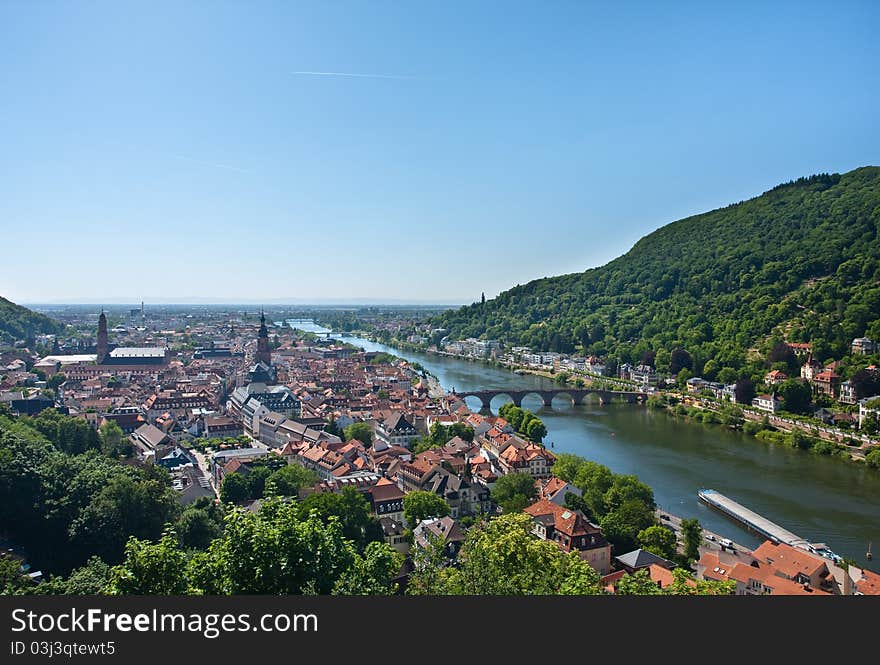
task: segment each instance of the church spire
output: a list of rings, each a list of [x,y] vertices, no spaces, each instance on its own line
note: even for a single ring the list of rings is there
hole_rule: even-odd
[[[107,357],[109,349],[107,325],[107,321],[105,313],[102,307],[98,322],[97,345],[97,359],[96,357],[97,364],[103,364]]]
[[[258,337],[257,351],[256,358],[257,362],[262,362],[267,365],[271,365],[271,351],[269,346],[268,331],[265,322],[265,314],[261,307],[260,325]]]

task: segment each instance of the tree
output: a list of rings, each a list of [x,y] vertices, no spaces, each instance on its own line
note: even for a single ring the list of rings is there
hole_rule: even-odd
[[[26,586],[29,581],[22,570],[21,562],[13,557],[2,554],[0,557],[0,594],[5,595],[12,595],[21,592]]]
[[[204,508],[192,504],[185,508],[175,524],[174,530],[178,537],[180,546],[187,549],[196,549],[205,550],[215,538],[219,536],[222,530],[222,516],[216,507]]]
[[[91,500],[70,527],[70,537],[73,546],[90,555],[94,554],[111,564],[118,561],[130,536],[151,539],[159,537],[165,524],[174,521],[180,509],[175,492],[170,486],[167,472],[160,468],[151,467],[146,471],[154,475],[143,478],[135,478],[125,475],[114,476]]]
[[[547,433],[547,429],[543,422],[539,418],[534,418],[529,422],[526,433],[529,439],[534,442],[541,442]]]
[[[653,525],[639,532],[637,538],[642,548],[666,559],[671,559],[676,555],[677,540],[674,532],[666,527],[658,525]]]
[[[502,508],[505,513],[521,511],[533,501],[537,493],[534,479],[529,473],[512,473],[500,477],[493,486],[490,494],[493,501]]]
[[[676,348],[671,352],[669,366],[671,375],[677,375],[681,369],[687,369],[691,371],[694,369],[693,364],[693,359],[687,351],[681,348]]]
[[[250,489],[246,480],[240,473],[227,473],[221,482],[219,493],[219,498],[224,503],[239,503],[248,500],[250,496]]]
[[[343,571],[333,588],[332,593],[336,595],[390,595],[396,592],[397,584],[393,581],[401,567],[403,557],[384,542],[375,541],[368,544],[362,557],[356,557],[351,567]]]
[[[643,569],[630,573],[626,574],[618,580],[615,586],[615,595],[665,595],[663,589],[651,578],[648,569]]]
[[[227,513],[223,536],[214,541],[204,557],[192,559],[189,566],[190,588],[198,592],[224,594],[330,594],[343,573],[355,564],[358,557],[350,542],[343,535],[338,518],[332,517],[325,523],[315,514],[302,519],[299,507],[295,504],[274,499],[265,501],[256,513],[235,509]]]
[[[171,530],[167,530],[156,544],[132,537],[126,544],[124,561],[111,570],[108,592],[114,595],[184,595],[188,589],[186,570],[187,559],[183,551],[178,548],[177,535]]]
[[[34,592],[40,595],[102,595],[108,593],[111,571],[111,567],[98,557],[93,555],[83,566],[72,571],[67,578],[57,576],[40,583]]]
[[[362,422],[357,422],[350,425],[343,430],[345,440],[350,440],[355,439],[361,441],[364,445],[369,447],[371,445],[373,438],[373,431],[369,424]]]
[[[421,491],[414,491],[405,495],[403,500],[404,518],[410,529],[414,529],[422,520],[434,517],[443,517],[449,515],[451,511],[449,504],[441,497],[433,492]]]
[[[876,469],[880,469],[880,447],[876,447],[865,455],[865,459],[866,465],[870,468]]]
[[[703,530],[699,522],[696,518],[686,518],[681,520],[681,530],[684,541],[685,556],[690,562],[699,559],[699,548],[703,541]]]
[[[781,384],[779,388],[779,392],[784,402],[785,410],[793,413],[802,414],[806,414],[810,412],[810,405],[812,397],[811,391],[808,385],[800,380],[792,379],[788,379]]]
[[[301,489],[315,485],[319,481],[316,473],[298,464],[290,464],[273,472],[265,481],[264,496],[288,496],[297,497]]]
[[[677,375],[677,385],[682,391],[686,390],[687,386],[687,380],[693,377],[693,373],[686,368],[681,368]]]
[[[751,379],[743,378],[736,381],[734,392],[737,405],[738,404],[750,405],[755,396],[755,384]]]
[[[552,468],[553,475],[567,482],[572,482],[579,469],[585,460],[577,455],[566,453],[558,453]]]
[[[729,385],[735,383],[737,379],[737,374],[736,370],[730,367],[724,367],[718,371],[717,378],[718,381],[725,385]]]
[[[653,510],[637,499],[630,499],[625,501],[619,506],[602,517],[599,524],[604,534],[613,547],[613,551],[619,555],[636,549],[638,545],[638,534],[654,524],[654,517]]]
[[[652,367],[654,367],[655,363],[656,356],[656,352],[652,350],[646,350],[642,355],[640,359],[640,364]]]
[[[344,487],[340,493],[320,492],[311,494],[298,504],[300,519],[304,520],[311,516],[315,516],[328,525],[332,518],[337,521],[342,531],[343,536],[351,541],[358,552],[364,552],[369,543],[383,540],[383,533],[380,523],[371,513],[370,505],[362,493],[351,487]]]
[[[132,451],[132,443],[126,438],[122,429],[115,421],[107,420],[99,427],[100,444],[101,449],[105,454],[112,457],[125,456],[129,456]]]
[[[575,553],[565,553],[555,543],[538,539],[531,534],[532,522],[528,515],[514,513],[495,518],[471,528],[459,553],[456,566],[439,568],[435,565],[417,565],[411,577],[408,593],[472,595],[575,595],[602,594],[598,573]]]

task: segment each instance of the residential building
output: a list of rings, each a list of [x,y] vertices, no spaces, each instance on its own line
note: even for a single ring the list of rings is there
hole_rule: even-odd
[[[465,535],[459,523],[450,516],[438,518],[432,518],[421,521],[413,530],[413,541],[416,546],[425,549],[429,547],[433,541],[439,540],[443,545],[444,554],[450,559],[454,560],[457,556],[465,539]]]
[[[836,396],[840,383],[840,376],[833,370],[827,368],[813,376],[813,386],[816,393],[828,395],[833,398]]]
[[[759,395],[754,398],[751,403],[754,408],[771,413],[776,413],[780,406],[781,402],[777,399],[775,394],[768,395],[767,393],[762,395]]]
[[[373,513],[381,519],[387,518],[399,523],[405,523],[403,512],[403,500],[405,493],[394,482],[387,478],[382,478],[367,490],[366,496],[370,502]]]
[[[784,382],[788,377],[786,373],[780,370],[773,370],[766,374],[764,380],[765,384],[773,386],[778,385]]]
[[[877,344],[872,340],[865,337],[853,339],[851,346],[851,353],[857,355],[871,355],[877,351]]]
[[[551,470],[556,458],[549,450],[536,443],[529,442],[523,446],[509,445],[498,457],[498,462],[504,474],[515,473],[528,473],[537,479],[549,478]]]
[[[421,436],[413,424],[401,413],[397,413],[377,424],[376,431],[376,436],[390,446],[401,446],[409,449],[412,442]]]
[[[855,388],[851,382],[848,380],[840,383],[838,397],[838,399],[841,403],[853,405],[857,403]]]
[[[674,563],[649,551],[640,548],[622,555],[615,557],[615,561],[620,568],[631,574],[652,565],[657,565],[670,570],[676,567]]]
[[[607,541],[598,526],[589,522],[583,514],[576,510],[567,509],[545,498],[523,509],[525,513],[532,517],[533,523],[532,533],[540,539],[555,542],[564,552],[575,552],[602,576],[610,572],[611,562],[611,546]]]
[[[243,427],[241,422],[228,416],[218,415],[207,415],[204,419],[204,438],[223,438],[236,437],[243,434]]]
[[[633,368],[630,374],[631,380],[642,386],[655,386],[658,381],[658,376],[656,371],[653,367],[646,365],[638,365],[637,367]]]

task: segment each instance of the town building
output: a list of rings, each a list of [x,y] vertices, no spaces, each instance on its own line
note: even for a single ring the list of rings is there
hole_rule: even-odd
[[[580,511],[565,508],[549,500],[543,499],[527,507],[523,511],[533,519],[532,533],[541,539],[555,542],[564,552],[575,552],[601,575],[607,574],[611,567],[611,546],[606,540],[599,527],[588,521]]]
[[[775,413],[780,407],[781,402],[777,399],[775,394],[763,394],[755,397],[752,401],[752,406],[757,409],[771,413]]]
[[[871,355],[877,351],[877,344],[871,339],[865,337],[853,339],[851,346],[851,352],[855,355]]]

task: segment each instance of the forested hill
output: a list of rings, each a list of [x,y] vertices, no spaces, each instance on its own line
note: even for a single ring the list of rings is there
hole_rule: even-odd
[[[536,350],[609,354],[622,361],[637,362],[646,350],[657,351],[658,368],[663,354],[680,345],[694,355],[695,369],[711,358],[720,366],[741,367],[757,346],[766,349],[772,340],[811,341],[818,359],[847,355],[853,337],[880,338],[880,167],[862,167],[846,174],[819,174],[780,185],[753,199],[668,224],[640,240],[629,252],[601,267],[579,273],[540,279],[508,290],[494,299],[447,312],[433,319],[435,326],[447,328],[452,338],[483,337],[528,346]]]
[[[32,311],[22,306],[16,304],[0,296],[0,345],[26,339],[31,335],[43,333],[48,334],[61,332],[63,328],[62,324],[44,315]]]

